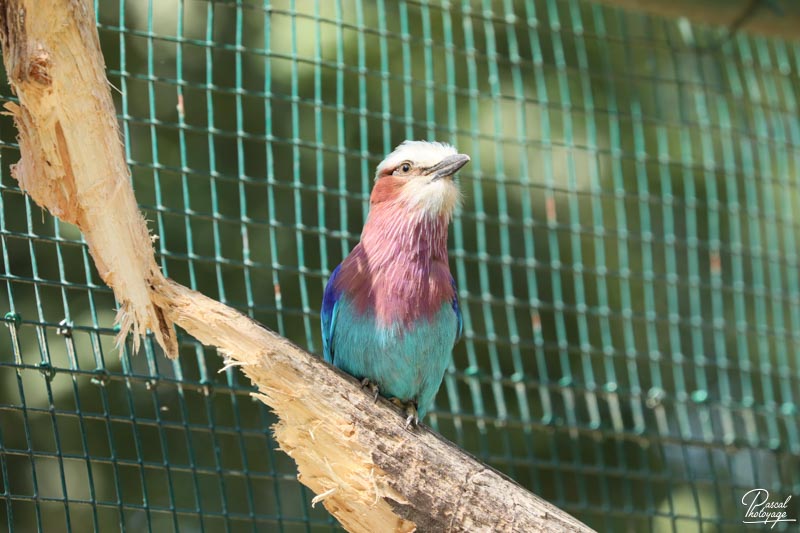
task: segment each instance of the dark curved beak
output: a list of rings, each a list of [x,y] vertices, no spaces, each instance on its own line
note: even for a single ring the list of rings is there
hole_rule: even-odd
[[[458,154],[447,157],[435,165],[427,169],[428,174],[432,177],[432,180],[437,180],[443,178],[447,178],[452,176],[465,165],[470,161],[470,157],[465,154]]]

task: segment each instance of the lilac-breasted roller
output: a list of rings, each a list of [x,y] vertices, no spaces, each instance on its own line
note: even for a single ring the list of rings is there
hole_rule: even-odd
[[[461,195],[452,176],[471,159],[449,145],[436,142],[404,141],[378,165],[370,202],[370,210],[358,244],[332,274],[325,289],[321,311],[324,360],[360,379],[381,394],[401,404],[408,415],[406,425],[414,424],[426,414],[442,381],[455,342],[462,336],[462,320],[454,280],[449,269],[447,246],[448,226]]]

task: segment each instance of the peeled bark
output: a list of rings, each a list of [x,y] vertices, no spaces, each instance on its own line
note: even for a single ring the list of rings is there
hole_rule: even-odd
[[[281,418],[273,429],[278,443],[298,464],[298,479],[317,494],[317,499],[350,531],[521,531],[591,531],[585,525],[527,490],[426,428],[405,429],[404,414],[383,398],[376,402],[355,380],[229,307],[169,280],[157,289],[159,304],[170,318],[206,345],[218,346],[229,365],[237,366],[259,389],[257,396]]]
[[[0,0],[0,39],[6,71],[12,89],[19,99],[19,104],[7,103],[5,107],[17,126],[21,158],[10,170],[22,190],[60,219],[75,225],[82,231],[101,278],[112,287],[120,305],[117,320],[121,327],[118,342],[132,332],[136,350],[141,336],[149,329],[169,357],[177,357],[178,351],[174,328],[152,299],[152,285],[164,279],[154,258],[151,237],[136,202],[132,188],[94,20],[93,3],[77,0]]]

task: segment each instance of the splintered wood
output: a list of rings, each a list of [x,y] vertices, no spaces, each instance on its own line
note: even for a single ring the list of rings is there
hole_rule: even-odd
[[[585,526],[425,428],[406,431],[402,414],[383,399],[376,403],[355,382],[312,355],[232,309],[163,277],[154,259],[150,236],[134,199],[95,27],[92,0],[0,0],[0,39],[9,80],[20,102],[6,105],[18,126],[21,157],[12,174],[36,202],[58,217],[76,225],[82,230],[101,276],[112,287],[120,305],[121,337],[133,332],[136,342],[149,328],[170,358],[178,355],[173,322],[204,343],[218,348],[229,366],[238,366],[258,388],[257,397],[272,409],[281,420],[274,426],[276,441],[298,463],[298,478],[318,495],[311,504],[321,503],[350,531],[589,531]]]
[[[221,303],[168,280],[156,289],[156,301],[169,317],[203,343],[218,347],[228,366],[237,366],[260,389],[257,397],[273,409],[280,419],[274,430],[279,446],[297,462],[300,481],[313,490],[322,504],[350,531],[557,531],[590,531],[587,527],[564,512],[536,496],[424,427],[406,431],[403,414],[385,400],[374,403],[372,395],[362,390],[357,382],[297,346]]]
[[[135,349],[147,330],[151,331],[168,356],[177,357],[178,351],[174,328],[161,309],[152,302],[152,285],[164,279],[153,255],[151,238],[134,197],[96,30],[92,3],[83,1],[0,0],[0,41],[9,82],[19,101],[5,106],[17,126],[21,158],[12,168],[12,175],[26,193],[60,219],[75,225],[82,231],[101,277],[112,288],[120,304],[117,319],[121,327],[118,342],[133,332]]]
[[[388,477],[371,459],[371,449],[357,434],[358,419],[352,416],[368,397],[356,386],[320,360],[236,311],[209,298],[169,280],[159,288],[157,300],[169,317],[206,345],[217,346],[227,365],[236,366],[259,388],[258,398],[271,407],[281,420],[273,429],[280,447],[298,462],[298,479],[319,495],[318,499],[349,531],[413,531],[415,525],[394,513],[390,501],[406,502],[399,491],[392,488]],[[400,424],[399,416],[390,413],[385,416],[396,425]],[[361,430],[373,431],[376,427],[364,426]]]

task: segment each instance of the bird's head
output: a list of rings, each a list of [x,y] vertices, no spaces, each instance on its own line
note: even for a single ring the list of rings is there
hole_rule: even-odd
[[[430,216],[442,216],[449,219],[460,200],[461,195],[457,184],[453,180],[455,173],[470,161],[470,157],[460,153],[453,147],[445,143],[420,141],[404,141],[377,166],[376,181],[371,197],[371,205],[389,201],[401,203],[407,209],[421,212]]]

